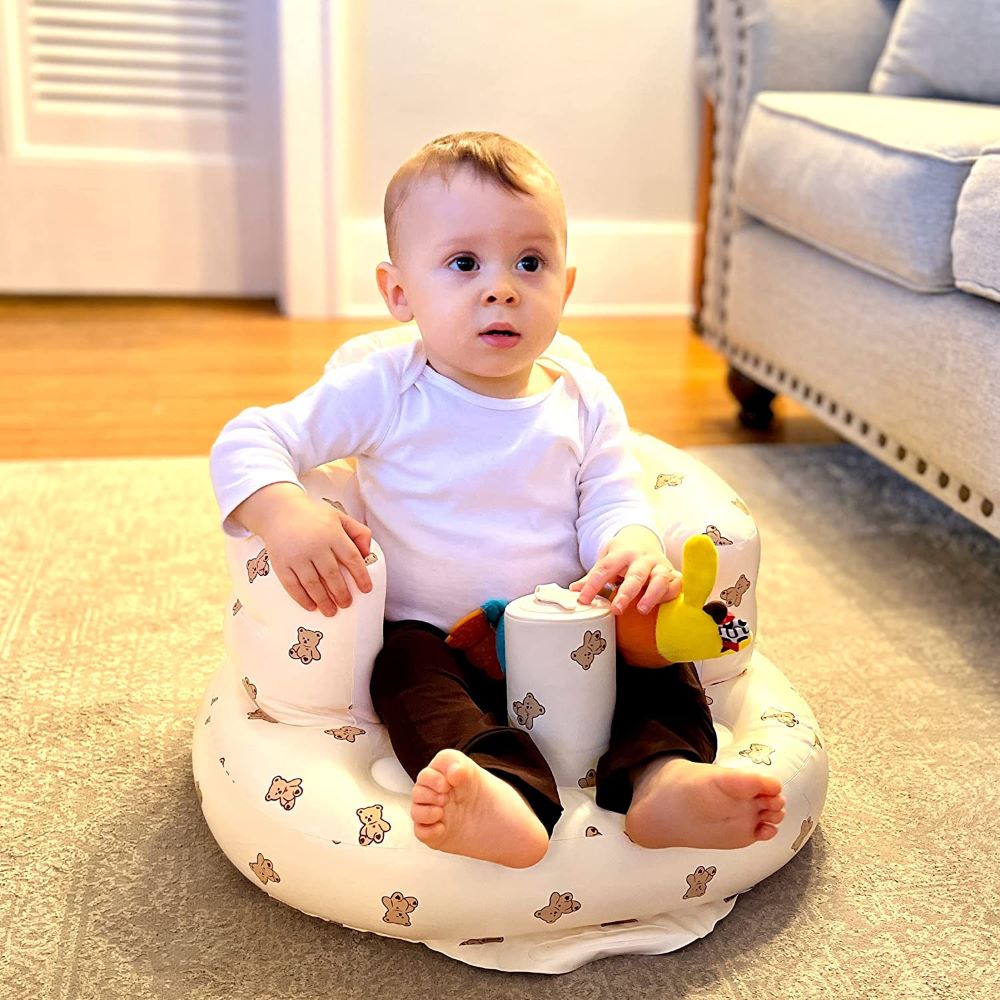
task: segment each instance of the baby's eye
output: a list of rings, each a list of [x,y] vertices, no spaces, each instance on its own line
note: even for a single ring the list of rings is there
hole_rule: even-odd
[[[462,272],[470,272],[476,269],[477,265],[475,259],[468,255],[460,255],[452,260],[449,264],[449,268]]]
[[[536,272],[541,266],[542,262],[540,258],[534,255],[526,255],[520,259],[517,266],[528,272]]]

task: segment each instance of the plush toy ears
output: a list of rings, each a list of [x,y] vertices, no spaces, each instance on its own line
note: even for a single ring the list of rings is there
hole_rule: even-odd
[[[718,556],[714,544],[707,535],[689,536],[684,545],[682,559],[683,590],[676,599],[660,606],[654,614],[641,615],[632,604],[616,621],[617,646],[628,662],[635,666],[657,667],[676,662],[707,659],[721,655],[722,645],[717,624],[703,609],[714,585],[718,566]]]
[[[685,603],[693,607],[701,608],[707,603],[716,579],[718,564],[718,557],[715,545],[707,535],[700,534],[689,537],[684,544],[682,556],[682,574],[684,582],[684,593]]]

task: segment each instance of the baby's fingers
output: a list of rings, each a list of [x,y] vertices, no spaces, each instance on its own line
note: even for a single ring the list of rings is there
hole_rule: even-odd
[[[332,572],[328,566],[311,563],[297,570],[297,576],[303,588],[314,603],[315,608],[328,617],[335,615],[338,607],[347,607],[350,602],[349,593],[334,561]],[[332,578],[334,574],[339,582],[339,589]]]
[[[637,608],[642,613],[647,613],[660,604],[672,601],[680,594],[682,587],[682,579],[680,573],[671,567],[665,567],[657,566],[651,571],[645,591],[638,603]]]
[[[623,581],[612,602],[612,611],[616,614],[622,614],[643,589],[650,574],[649,560],[641,559],[631,565],[626,574]],[[644,605],[640,605],[639,610],[643,610]]]
[[[604,557],[598,561],[584,577],[570,585],[569,590],[580,591],[579,604],[590,604],[595,596],[609,583],[616,582],[627,564],[612,558]]]
[[[341,571],[346,570],[354,580],[359,590],[363,593],[369,593],[372,589],[372,583],[357,542],[354,538],[346,534],[334,541],[332,548],[332,554],[338,564],[338,578],[346,590],[346,585]],[[368,532],[368,542],[370,543],[370,532]],[[347,606],[341,603],[342,607]],[[350,599],[348,594],[348,604]]]
[[[331,552],[324,557],[320,557],[314,560],[314,567],[325,590],[336,607],[347,608],[352,604],[352,597],[341,566]],[[321,603],[320,609],[325,614],[333,614],[334,610],[326,611]]]
[[[280,583],[291,598],[305,610],[310,612],[316,610],[319,604],[310,594],[300,580],[298,574],[290,567],[279,565],[272,560],[272,564]],[[329,603],[329,599],[323,588],[321,595],[318,591],[316,596],[321,596]]]

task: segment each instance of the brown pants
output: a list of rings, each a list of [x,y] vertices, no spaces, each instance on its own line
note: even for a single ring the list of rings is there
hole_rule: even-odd
[[[526,731],[507,725],[506,682],[493,679],[468,663],[463,655],[445,644],[445,633],[431,624],[412,621],[385,622],[384,644],[375,661],[371,682],[372,703],[386,726],[395,754],[412,780],[442,748],[459,749],[486,770],[507,781],[522,794],[551,836],[562,809],[552,771]],[[686,662],[657,669],[637,668],[626,664],[618,654],[617,691],[609,748],[597,765],[596,802],[601,807],[624,814],[632,802],[634,769],[661,755],[680,756],[698,762],[713,762],[718,747],[706,696],[692,664]]]

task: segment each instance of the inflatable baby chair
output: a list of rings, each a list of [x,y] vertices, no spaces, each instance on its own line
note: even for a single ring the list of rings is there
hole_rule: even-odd
[[[708,934],[746,891],[791,860],[811,836],[824,805],[829,767],[816,719],[780,671],[755,646],[759,538],[749,510],[727,484],[696,460],[650,436],[634,434],[633,443],[670,559],[680,567],[688,538],[686,577],[688,632],[667,621],[679,608],[633,622],[623,615],[619,640],[630,654],[669,661],[677,634],[686,651],[695,632],[711,657],[695,662],[709,698],[719,741],[717,765],[765,771],[782,781],[787,815],[774,839],[737,850],[642,849],[624,834],[624,817],[596,807],[593,768],[606,747],[614,701],[616,621],[606,600],[579,607],[574,593],[546,584],[506,606],[504,639],[510,724],[528,728],[556,774],[564,808],[545,859],[530,869],[516,870],[431,850],[415,839],[409,813],[411,782],[397,761],[371,706],[367,683],[381,642],[386,563],[374,539],[368,569],[375,589],[365,596],[352,587],[353,604],[332,618],[304,611],[283,592],[260,539],[225,540],[234,593],[225,618],[226,659],[209,685],[195,723],[193,765],[196,788],[209,829],[235,867],[258,888],[293,907],[348,927],[417,942],[471,965],[511,971],[562,973],[607,955],[668,953]],[[339,504],[360,520],[365,514],[351,464],[335,461],[302,477],[314,502]],[[417,333],[401,328],[350,340],[329,362],[342,364]],[[577,344],[560,335],[553,345],[553,356],[590,363]]]

